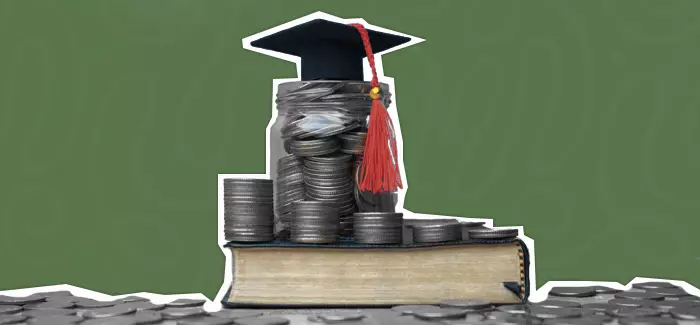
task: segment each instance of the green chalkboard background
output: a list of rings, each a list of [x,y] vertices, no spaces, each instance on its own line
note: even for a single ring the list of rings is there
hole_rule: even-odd
[[[700,254],[696,240],[700,225],[700,59],[700,1],[455,1],[299,1],[229,0],[109,1],[1,0],[0,13],[0,290],[65,283],[113,294],[146,291],[162,293],[202,292],[213,299],[223,279],[224,258],[217,245],[216,179],[218,173],[263,173],[265,168],[265,129],[271,114],[272,79],[295,77],[295,65],[242,49],[242,38],[319,10],[346,18],[362,17],[373,24],[426,39],[424,43],[384,56],[385,73],[395,78],[409,186],[405,207],[420,213],[494,217],[497,225],[523,225],[536,244],[538,285],[551,280],[594,280],[627,282],[636,276],[668,278],[700,284]]]

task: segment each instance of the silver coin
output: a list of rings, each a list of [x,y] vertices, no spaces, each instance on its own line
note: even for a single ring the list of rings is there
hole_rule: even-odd
[[[277,164],[277,169],[278,173],[284,172],[285,171],[290,168],[299,167],[303,164],[303,160],[300,158],[290,154],[282,157],[278,159]]]
[[[462,300],[453,299],[449,300],[440,301],[439,305],[442,307],[451,308],[455,308],[468,310],[472,310],[477,311],[475,310],[483,311],[488,310],[493,308],[493,306],[490,302],[481,300]]]
[[[632,288],[645,290],[650,289],[671,288],[677,288],[679,287],[669,282],[657,281],[646,281],[648,282],[644,282],[634,283],[632,284]]]
[[[502,305],[495,308],[499,311],[506,312],[512,314],[523,314],[527,313],[527,306],[523,304],[513,304],[509,305]]]
[[[467,311],[462,309],[452,308],[439,308],[434,310],[430,309],[420,309],[413,311],[413,316],[420,319],[429,320],[440,320],[461,318],[466,317]]]
[[[620,298],[616,298],[609,300],[608,303],[615,306],[628,307],[635,307],[640,308],[649,306],[653,303],[651,301],[642,299],[635,299]]]
[[[239,325],[286,325],[290,324],[290,320],[286,318],[277,316],[259,316],[261,317],[244,318],[240,318],[236,319],[236,324]]]
[[[560,300],[549,299],[542,302],[534,304],[531,305],[533,306],[545,308],[580,308],[581,304],[576,302]]]
[[[650,293],[646,292],[624,291],[616,294],[615,295],[616,298],[618,298],[636,300],[663,300],[664,296],[657,294]]]
[[[35,310],[24,310],[18,315],[26,316],[30,318],[44,317],[49,316],[67,316],[76,314],[76,310],[72,309],[37,309]]]
[[[0,315],[10,314],[14,314],[19,312],[23,310],[24,309],[20,306],[12,305],[0,305]]]
[[[126,307],[122,305],[115,306],[102,308],[97,308],[88,310],[82,314],[83,317],[88,318],[102,318],[113,317],[131,314],[135,313],[136,309],[130,307]]]
[[[598,285],[599,286],[594,286],[590,287],[593,288],[596,292],[598,294],[613,294],[621,292],[622,290],[612,288]]]
[[[547,319],[542,325],[603,325],[603,322],[601,320],[594,318],[593,319],[589,318],[566,318],[562,319]]]
[[[374,234],[370,235],[360,232],[359,233],[357,229],[353,229],[353,233],[355,242],[362,244],[399,244],[403,241],[402,234],[397,234],[393,235],[389,234]]]
[[[315,234],[311,235],[299,234],[291,231],[290,236],[290,240],[297,243],[320,244],[327,244],[334,243],[339,241],[339,235],[333,236],[326,236]]]
[[[618,308],[617,306],[607,303],[590,303],[582,306],[582,309],[591,311],[595,313],[608,313],[612,311],[614,309]]]
[[[331,137],[327,138],[308,140],[302,140],[292,139],[289,143],[289,151],[296,156],[301,157],[320,156],[332,154],[340,150],[341,145],[338,139]]]
[[[609,311],[609,315],[621,318],[632,317],[656,317],[661,315],[661,312],[657,310],[649,308],[625,307],[619,307]]]
[[[200,307],[194,307],[176,308],[168,307],[161,311],[160,313],[164,319],[179,319],[191,317],[207,315],[206,314],[205,310]]]
[[[80,317],[67,315],[57,315],[53,316],[48,316],[33,318],[28,320],[26,324],[35,325],[54,325],[75,324],[79,323],[84,320]]]
[[[246,196],[238,195],[234,196],[230,195],[226,195],[223,200],[225,205],[248,205],[252,204],[265,205],[269,205],[273,204],[273,200],[274,200],[273,196],[268,197],[256,196]]]
[[[275,236],[273,233],[269,234],[252,235],[232,233],[226,233],[225,236],[226,241],[233,242],[252,242],[250,243],[268,242],[274,240]]]
[[[555,287],[550,290],[549,294],[553,296],[564,297],[592,297],[597,294],[596,289],[592,287]]]
[[[70,291],[62,290],[58,290],[60,291],[41,292],[32,294],[27,297],[34,298],[45,298],[63,296],[73,296],[71,292]]]
[[[230,325],[235,324],[235,320],[217,317],[203,316],[194,318],[182,319],[177,321],[177,325]]]
[[[518,229],[469,229],[468,232],[470,239],[503,239],[514,238],[518,236]]]
[[[196,307],[203,306],[206,302],[205,300],[199,299],[189,299],[184,298],[180,299],[177,299],[168,303],[165,303],[166,307],[173,307],[177,308],[190,307]]]
[[[534,305],[529,307],[528,314],[537,318],[542,319],[548,319],[571,318],[581,317],[581,312],[579,309],[571,308],[549,308],[541,306]]]
[[[341,141],[341,152],[358,155],[363,153],[365,148],[366,140],[366,133],[362,132],[356,132],[354,133],[345,133],[338,136]]]
[[[391,310],[398,312],[404,315],[413,315],[414,311],[427,310],[440,310],[440,308],[436,306],[432,305],[401,305],[393,307],[392,306]]]
[[[102,319],[89,319],[83,322],[78,323],[81,325],[132,325],[149,324],[153,323],[140,323],[132,317],[122,316],[117,317]],[[58,324],[53,324],[56,325]]]
[[[461,228],[456,224],[445,224],[433,227],[428,225],[413,226],[413,241],[416,243],[428,243],[449,242],[462,240],[462,235]]]
[[[303,181],[305,185],[320,187],[350,187],[354,189],[354,185],[352,177],[348,176],[340,176],[342,177],[330,178],[322,178],[318,179],[311,177],[305,177]]]
[[[120,298],[115,300],[115,302],[122,303],[142,302],[146,302],[150,300],[147,299],[142,297],[134,296],[128,296],[126,297]]]
[[[364,314],[351,312],[341,312],[343,313],[338,313],[318,315],[318,319],[326,323],[346,322],[351,321],[356,321],[364,319],[366,317]]]
[[[331,160],[313,160],[317,157],[309,157],[303,160],[303,166],[309,169],[314,170],[328,170],[326,169],[335,170],[346,170],[349,175],[352,167],[352,163],[350,160],[344,161],[346,160],[339,160],[335,161]]]
[[[690,294],[683,289],[679,287],[677,288],[670,287],[668,288],[658,288],[650,289],[646,290],[646,293],[662,296],[662,297],[667,298],[671,297],[672,298],[677,298],[686,296],[690,296]]]
[[[352,175],[351,170],[343,168],[334,168],[316,169],[312,169],[305,166],[302,168],[305,179],[312,179],[316,181],[327,179],[331,179],[344,178]]]
[[[117,302],[109,301],[101,301],[90,299],[82,299],[80,300],[75,302],[75,307],[85,309],[100,308],[109,307],[113,306],[117,304]]]
[[[42,302],[46,300],[48,298],[42,297],[30,297],[32,296],[24,297],[18,297],[4,296],[0,295],[0,305],[22,305]]]
[[[631,318],[622,318],[617,321],[621,325],[675,325],[679,323],[675,319],[662,317],[635,317]]]
[[[272,215],[266,217],[264,216],[254,216],[232,215],[226,215],[224,220],[226,224],[235,225],[241,225],[264,226],[272,226],[274,222],[274,216]]]
[[[23,307],[26,309],[65,309],[72,308],[76,305],[72,302],[68,301],[46,301],[48,302],[44,302],[33,304],[28,304]]]
[[[306,157],[305,162],[309,161],[313,162],[333,164],[340,164],[345,167],[347,163],[351,163],[354,157],[351,155],[339,153],[323,156]]]
[[[161,304],[155,304],[149,301],[139,301],[135,302],[131,302],[122,304],[120,306],[134,309],[138,312],[145,311],[154,311],[161,310],[165,308],[165,305]]]
[[[223,309],[219,311],[209,313],[210,316],[214,317],[234,319],[239,318],[245,318],[258,317],[263,315],[263,313],[258,311],[233,310]]]
[[[686,301],[699,302],[700,304],[700,297],[694,296],[685,296],[683,297],[679,297],[678,300],[682,301]]]
[[[20,323],[28,319],[28,317],[27,316],[15,315],[0,315],[0,325],[11,324],[15,324]]]
[[[285,190],[291,188],[295,188],[304,185],[304,179],[303,170],[301,167],[297,167],[298,170],[289,170],[293,172],[279,174],[276,181],[278,186],[278,191]]]
[[[700,320],[700,308],[687,308],[683,307],[679,308],[672,308],[668,313],[674,318],[680,320],[691,320],[695,321]]]

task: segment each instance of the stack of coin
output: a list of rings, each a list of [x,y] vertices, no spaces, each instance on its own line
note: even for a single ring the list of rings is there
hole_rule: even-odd
[[[306,199],[302,165],[302,160],[294,155],[288,155],[278,159],[277,172],[277,177],[275,181],[275,187],[274,191],[275,195],[274,205],[275,223],[275,234],[281,239],[288,239],[289,231],[289,226],[291,219],[293,202]]]
[[[314,201],[298,201],[293,203],[293,215],[291,225],[290,240],[299,243],[303,243],[324,244],[337,242],[339,239],[339,211],[337,207],[326,202]]]
[[[434,243],[456,241],[462,240],[462,225],[457,220],[449,219],[436,219],[432,220],[419,221],[412,225],[413,231],[413,241],[416,243]]]
[[[352,175],[352,169],[354,157],[348,154],[336,153],[328,155],[306,157],[303,162],[304,178],[307,200],[325,202],[334,205],[338,210],[340,217],[341,231],[341,235],[347,236],[352,234],[352,213],[356,211],[356,204],[354,194],[355,186]]]
[[[274,240],[273,180],[265,179],[224,179],[224,210],[225,215],[224,234],[227,241],[250,242],[264,242]]]
[[[495,228],[495,229],[485,227],[481,228],[475,228],[468,231],[470,239],[495,240],[509,240],[518,237],[519,233],[518,229],[501,229]]]
[[[358,212],[353,214],[354,222],[354,239],[357,243],[366,244],[398,244],[403,242],[403,214],[395,212]]]

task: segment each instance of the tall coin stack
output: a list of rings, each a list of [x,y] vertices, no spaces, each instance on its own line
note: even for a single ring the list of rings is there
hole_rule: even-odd
[[[400,244],[403,240],[403,214],[394,212],[358,212],[354,214],[354,238],[357,243],[366,244]]]
[[[293,204],[293,214],[290,237],[291,241],[299,243],[325,244],[337,242],[339,239],[339,226],[340,216],[338,208],[334,205],[318,201],[298,201]]]
[[[348,236],[352,234],[352,213],[356,211],[356,204],[354,194],[355,184],[352,176],[354,156],[347,154],[337,152],[332,154],[306,157],[303,162],[304,178],[307,200],[323,202],[338,208],[339,220],[340,234],[344,236]]]
[[[275,226],[275,232],[280,239],[288,239],[289,235],[289,229],[292,213],[292,204],[297,201],[304,200],[306,197],[302,165],[302,160],[294,155],[288,155],[278,159],[277,172],[277,177],[275,181],[275,198],[274,202]]]
[[[224,232],[226,241],[249,242],[264,242],[274,240],[273,184],[272,180],[264,179],[224,179],[224,211],[225,215]]]

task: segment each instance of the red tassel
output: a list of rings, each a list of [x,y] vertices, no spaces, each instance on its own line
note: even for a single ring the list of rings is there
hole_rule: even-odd
[[[370,97],[372,98],[372,104],[362,166],[360,177],[359,189],[363,191],[369,191],[373,193],[384,192],[394,192],[403,186],[399,169],[396,140],[392,120],[382,102],[372,49],[366,29],[360,24],[351,24],[361,35],[372,74]]]

